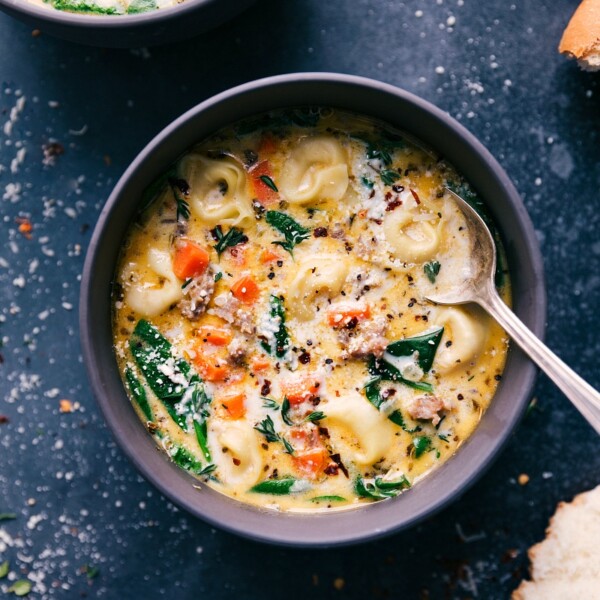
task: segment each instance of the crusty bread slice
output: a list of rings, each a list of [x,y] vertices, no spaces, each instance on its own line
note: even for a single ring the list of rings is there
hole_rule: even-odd
[[[565,580],[552,580],[540,582],[532,582],[524,581],[518,589],[513,593],[512,600],[598,600],[600,597],[600,592],[597,579],[588,578],[571,581]]]
[[[588,492],[580,494],[570,503],[560,503],[546,531],[546,539],[532,547],[529,551],[532,581],[523,581],[520,586],[513,594],[512,600],[600,600],[600,486]]]
[[[600,70],[600,0],[583,0],[572,17],[563,34],[559,47],[560,52],[577,59],[578,63],[584,70],[595,71]]]

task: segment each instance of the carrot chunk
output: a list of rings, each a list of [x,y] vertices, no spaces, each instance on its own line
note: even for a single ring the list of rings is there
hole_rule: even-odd
[[[296,468],[302,475],[313,479],[317,477],[321,474],[328,462],[328,451],[324,448],[315,448],[306,451],[295,453],[293,457],[293,461]]]
[[[275,188],[277,187],[273,180],[273,176],[269,161],[264,160],[258,163],[249,170],[251,177],[251,182],[253,194],[260,203],[264,205],[272,204],[280,198]]]
[[[233,336],[231,331],[224,328],[207,325],[199,327],[195,334],[197,337],[201,338],[203,342],[216,346],[227,346],[231,341]]]
[[[282,257],[279,254],[275,252],[270,249],[266,249],[262,251],[260,259],[263,264],[276,261]]]
[[[251,364],[252,370],[256,372],[261,371],[268,369],[271,365],[270,359],[263,357],[258,357],[253,360]]]
[[[231,288],[231,291],[235,298],[246,304],[251,304],[257,300],[260,292],[259,288],[255,281],[249,276],[243,276],[234,283]]]
[[[329,310],[327,314],[327,318],[328,324],[334,328],[345,327],[353,320],[360,321],[370,318],[371,314],[370,305],[360,305],[352,306],[348,305],[346,306],[334,307]]]
[[[199,353],[194,360],[194,364],[198,370],[203,379],[210,382],[216,382],[223,381],[229,374],[229,370],[228,366],[225,362],[214,357],[207,357]]]
[[[318,394],[320,383],[313,379],[298,379],[281,383],[281,388],[283,395],[287,398],[291,405],[296,405],[311,399],[315,398]]]
[[[241,393],[230,395],[220,399],[220,402],[225,409],[228,417],[232,419],[237,419],[242,418],[245,414],[245,394]]]
[[[208,251],[195,243],[190,241],[183,241],[177,245],[173,262],[173,271],[178,278],[183,280],[201,275],[205,272],[208,267],[210,260]]]

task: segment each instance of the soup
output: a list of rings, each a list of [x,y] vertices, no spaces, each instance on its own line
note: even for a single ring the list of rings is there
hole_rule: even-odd
[[[114,297],[114,343],[118,364],[133,405],[150,432],[172,460],[208,486],[240,501],[278,510],[319,511],[346,508],[398,496],[452,456],[473,431],[493,397],[505,364],[508,342],[503,330],[475,306],[440,307],[427,302],[426,295],[468,273],[471,239],[466,221],[445,187],[458,186],[462,194],[475,198],[453,168],[410,138],[377,121],[331,109],[298,109],[272,113],[237,123],[192,148],[147,190],[137,221],[130,228],[116,271]],[[511,295],[506,276],[500,290],[507,302]]]
[[[36,4],[62,11],[81,14],[100,15],[113,15],[138,14],[160,9],[171,7],[181,3],[179,0],[29,0]]]

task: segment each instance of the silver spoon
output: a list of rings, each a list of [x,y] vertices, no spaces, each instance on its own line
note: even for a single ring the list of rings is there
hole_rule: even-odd
[[[472,276],[457,284],[441,291],[427,296],[428,300],[436,304],[447,305],[470,303],[476,303],[483,307],[503,328],[507,333],[521,348],[546,374],[560,389],[600,435],[600,394],[572,370],[530,331],[501,299],[496,290],[494,279],[496,267],[496,248],[491,234],[487,226],[474,209],[465,201],[451,190],[447,190],[452,196],[465,216],[472,235]]]

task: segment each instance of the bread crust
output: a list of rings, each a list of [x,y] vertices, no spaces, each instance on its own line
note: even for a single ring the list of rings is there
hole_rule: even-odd
[[[600,518],[600,486],[589,491],[579,494],[570,503],[560,502],[546,530],[546,538],[529,549],[528,555],[531,562],[531,581],[522,581],[518,589],[513,592],[511,600],[530,600],[542,598],[546,600],[566,600],[577,599],[596,600],[600,599],[600,549],[597,544]],[[572,587],[566,595],[563,589],[567,584]],[[585,537],[586,543],[581,542]]]
[[[585,60],[588,54],[600,51],[600,0],[583,0],[573,15],[563,34],[559,46],[559,51],[580,60]]]

